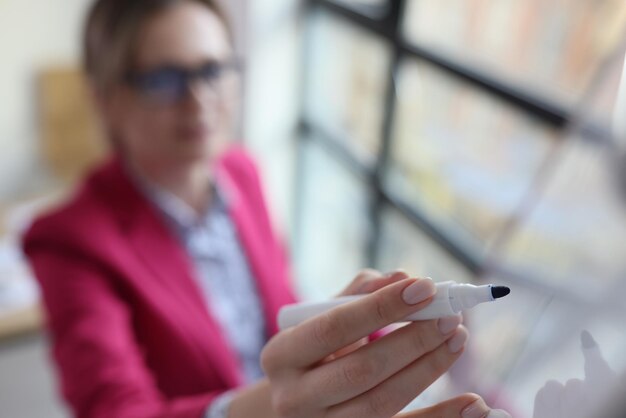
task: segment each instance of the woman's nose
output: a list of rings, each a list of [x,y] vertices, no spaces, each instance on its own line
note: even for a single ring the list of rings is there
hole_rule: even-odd
[[[220,99],[219,89],[213,83],[200,79],[190,80],[190,81],[187,85],[187,93],[185,97],[185,103],[189,104],[198,109],[209,108],[214,107]]]

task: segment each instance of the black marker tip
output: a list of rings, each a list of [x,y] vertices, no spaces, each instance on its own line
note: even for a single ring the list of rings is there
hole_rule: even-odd
[[[492,286],[491,289],[492,297],[495,299],[501,298],[509,294],[510,292],[510,288],[505,286]]]

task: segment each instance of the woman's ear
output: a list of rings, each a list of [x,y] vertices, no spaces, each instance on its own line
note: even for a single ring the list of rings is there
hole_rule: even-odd
[[[113,149],[119,149],[120,145],[116,135],[117,127],[121,122],[121,118],[125,110],[121,107],[122,101],[120,89],[114,86],[108,90],[98,85],[91,80],[86,80],[86,92],[89,100],[95,112],[96,118],[105,139]]]
[[[106,91],[103,87],[99,86],[91,80],[87,79],[86,82],[88,98],[92,104],[93,108],[103,121],[110,120],[113,115],[112,113],[115,107],[113,103],[114,97],[114,88],[110,91]]]

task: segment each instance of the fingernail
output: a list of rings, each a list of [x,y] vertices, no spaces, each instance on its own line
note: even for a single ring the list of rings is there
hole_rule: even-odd
[[[464,409],[461,413],[461,418],[483,418],[486,414],[490,412],[490,408],[486,405],[482,398],[480,398],[474,402]]]
[[[500,409],[495,409],[497,410],[491,410],[487,416],[486,418],[512,418],[510,414],[509,413],[505,411]]]
[[[441,334],[445,335],[451,332],[457,328],[461,324],[462,318],[460,315],[451,316],[438,319],[438,327]]]
[[[447,341],[448,348],[451,353],[456,353],[460,351],[465,345],[467,341],[469,336],[467,332],[464,328],[460,328],[457,332],[451,339]]]
[[[419,279],[403,290],[402,297],[405,302],[410,305],[419,303],[425,300],[434,295],[435,291],[435,287],[433,281],[430,279]]]

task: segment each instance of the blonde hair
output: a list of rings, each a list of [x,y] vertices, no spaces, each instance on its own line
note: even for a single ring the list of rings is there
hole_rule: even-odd
[[[193,1],[204,5],[217,15],[224,25],[232,44],[233,34],[227,18],[223,11],[214,0],[96,0],[89,12],[84,31],[83,44],[83,68],[87,76],[95,87],[99,90],[104,90],[123,80],[130,66],[137,36],[143,24],[156,14],[168,8],[186,1]]]

